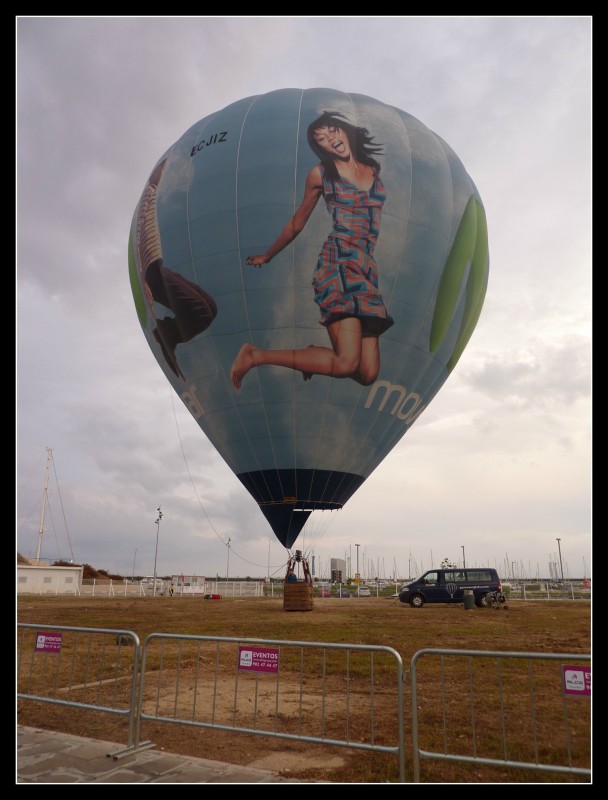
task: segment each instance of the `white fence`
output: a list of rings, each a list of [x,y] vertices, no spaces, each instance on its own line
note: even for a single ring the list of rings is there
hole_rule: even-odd
[[[153,582],[105,579],[83,579],[80,583],[76,580],[70,585],[66,585],[64,578],[41,577],[30,581],[28,587],[19,585],[18,592],[39,595],[68,595],[94,597],[139,597],[170,596],[170,581],[157,579],[155,593]],[[204,597],[205,595],[218,594],[224,597],[245,597],[282,596],[282,585],[268,584],[262,580],[258,581],[222,581],[201,579],[195,584],[181,584],[174,581],[172,597]]]
[[[157,580],[155,593],[153,582],[143,582],[126,580],[122,581],[93,579],[85,579],[75,593],[82,596],[116,597],[125,596],[139,596],[143,597],[164,596],[170,596],[170,582]],[[173,598],[203,597],[207,595],[218,594],[224,597],[260,597],[270,593],[271,589],[265,592],[265,583],[261,581],[214,581],[201,579],[195,584],[187,584],[173,583]]]

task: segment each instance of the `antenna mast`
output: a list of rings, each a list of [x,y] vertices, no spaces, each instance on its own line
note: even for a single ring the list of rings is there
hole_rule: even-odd
[[[42,506],[36,554],[36,561],[39,562],[40,560],[41,543],[44,530],[44,525],[45,511],[48,493],[48,485],[49,467],[52,456],[52,450],[47,447],[47,462],[45,472],[45,478],[42,502]]]

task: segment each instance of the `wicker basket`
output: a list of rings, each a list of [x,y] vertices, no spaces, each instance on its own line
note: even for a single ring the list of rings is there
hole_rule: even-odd
[[[313,598],[313,589],[312,584],[305,581],[286,581],[284,583],[284,601],[283,605],[284,611],[310,611],[314,609]]]

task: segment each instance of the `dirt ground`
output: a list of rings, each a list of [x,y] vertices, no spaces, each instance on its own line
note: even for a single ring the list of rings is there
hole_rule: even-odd
[[[591,609],[589,601],[510,602],[508,609],[494,610],[487,609],[463,610],[463,606],[433,606],[414,610],[390,598],[316,599],[313,612],[284,612],[281,599],[207,601],[191,598],[71,598],[27,596],[18,600],[18,623],[131,630],[142,640],[153,632],[191,636],[252,637],[274,640],[382,645],[393,648],[401,655],[405,670],[406,744],[411,734],[409,663],[415,652],[426,647],[552,653],[591,653]],[[347,783],[381,783],[398,781],[398,763],[393,755],[236,732],[155,721],[143,721],[140,739],[152,741],[159,750],[258,767],[300,778]],[[17,705],[17,721],[22,724],[126,744],[128,734],[126,721],[112,714],[20,699]],[[581,780],[576,778],[498,768],[482,770],[439,762],[422,776],[427,782],[549,782]],[[290,689],[286,673],[280,711],[286,720],[298,703],[298,683]],[[384,686],[384,675],[378,674],[378,698],[386,691],[386,726],[394,725],[394,684]],[[229,687],[216,694],[218,720],[234,709],[234,698]],[[174,701],[170,690],[144,699],[144,712],[151,702],[161,709]],[[357,736],[358,712],[364,720],[365,708],[357,708],[356,692],[353,696],[351,735]],[[194,680],[194,671],[182,670],[180,690],[188,692],[187,680]],[[263,691],[256,712],[261,719],[273,709],[264,707]],[[381,701],[376,722],[380,732],[384,725]],[[408,747],[406,770],[411,780],[411,751]],[[336,685],[335,704],[341,703],[343,691]],[[496,719],[479,722],[496,727]],[[311,706],[309,716],[316,716]]]

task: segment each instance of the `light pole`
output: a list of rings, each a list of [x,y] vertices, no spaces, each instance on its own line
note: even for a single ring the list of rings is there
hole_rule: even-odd
[[[159,534],[160,522],[163,516],[160,505],[157,510],[158,514],[155,524],[157,525],[156,546],[155,552],[154,571],[153,597],[156,595],[157,564],[157,556],[158,550]]]
[[[228,582],[229,570],[230,547],[231,538],[228,538],[227,547],[227,563],[226,578],[226,582]]]
[[[359,569],[359,549],[360,545],[359,544],[355,544],[356,549],[357,547],[356,554],[356,576],[358,580],[360,576]]]
[[[556,540],[558,544],[558,546],[560,565],[561,578],[562,584],[564,581],[563,567],[562,560],[561,549],[560,544],[561,540],[562,539],[558,538]]]
[[[463,569],[467,568],[466,567],[465,556],[465,550],[464,546],[461,546],[462,550],[463,558]]]

